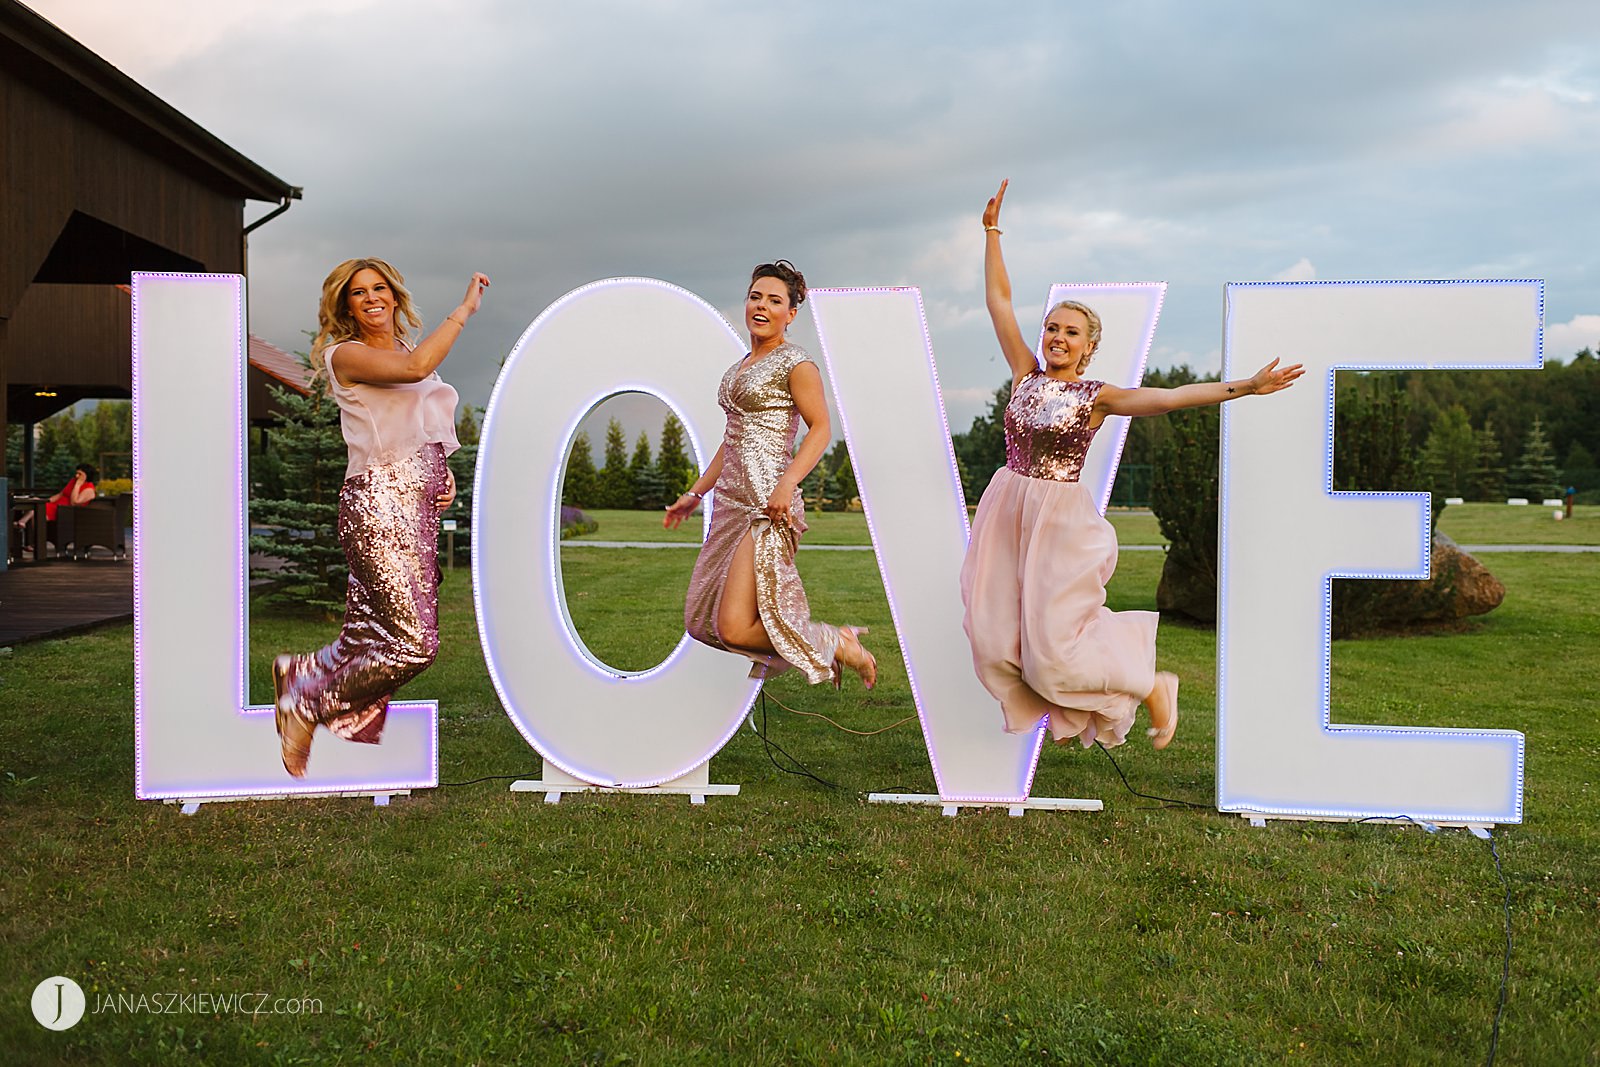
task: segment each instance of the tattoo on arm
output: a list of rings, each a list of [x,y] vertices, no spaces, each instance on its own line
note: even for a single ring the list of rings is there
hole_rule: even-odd
[[[1226,390],[1227,394],[1231,396],[1236,393],[1236,389],[1231,384],[1226,386]]]

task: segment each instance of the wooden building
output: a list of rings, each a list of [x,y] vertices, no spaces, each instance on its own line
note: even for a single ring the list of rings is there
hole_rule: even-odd
[[[126,288],[134,271],[193,271],[245,274],[247,232],[288,208],[301,192],[223,143],[44,19],[14,0],[0,0],[0,435],[8,423],[32,424],[84,398],[128,398],[131,394],[129,295]],[[252,200],[279,205],[248,227],[244,221],[245,203]]]

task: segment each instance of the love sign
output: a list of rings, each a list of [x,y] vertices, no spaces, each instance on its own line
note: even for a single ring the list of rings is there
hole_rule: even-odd
[[[1224,375],[1242,377],[1274,357],[1307,364],[1306,386],[1224,406],[1219,609],[1218,809],[1339,819],[1402,815],[1439,821],[1520,822],[1524,739],[1514,731],[1335,725],[1328,703],[1328,582],[1331,577],[1425,577],[1428,557],[1425,496],[1331,491],[1332,374],[1338,368],[1539,366],[1543,287],[1537,281],[1449,283],[1290,283],[1228,286]],[[746,349],[738,334],[700,297],[655,279],[619,278],[585,285],[536,317],[507,360],[485,418],[474,497],[474,593],[485,660],[508,716],[546,762],[574,780],[617,789],[654,787],[702,770],[746,716],[761,682],[746,660],[682,639],[663,663],[641,672],[616,671],[588,651],[567,613],[559,555],[559,499],[566,461],[581,418],[610,395],[638,390],[661,398],[682,420],[701,466],[723,426],[714,382]],[[383,745],[322,745],[305,780],[283,772],[269,710],[245,702],[244,281],[234,276],[136,274],[133,282],[136,517],[136,795],[149,800],[391,791],[437,784],[437,707],[432,701],[393,705]],[[812,289],[822,357],[842,420],[940,795],[947,802],[1011,803],[1026,800],[1045,733],[1004,734],[999,709],[977,682],[962,627],[958,574],[967,536],[966,512],[918,289]],[[1128,387],[1139,384],[1159,316],[1164,284],[1054,286],[1046,307],[1071,297],[1096,307],[1106,324],[1093,375]],[[1111,419],[1097,437],[1083,474],[1105,508],[1125,434],[1125,420]],[[647,336],[649,347],[617,346],[616,336]]]

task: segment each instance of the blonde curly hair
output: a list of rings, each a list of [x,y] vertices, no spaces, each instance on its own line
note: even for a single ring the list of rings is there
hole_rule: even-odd
[[[376,270],[390,287],[396,302],[394,325],[396,338],[408,344],[413,333],[420,330],[423,324],[402,276],[392,265],[379,258],[367,257],[346,260],[332,270],[323,283],[318,316],[318,330],[311,347],[310,360],[315,375],[326,375],[325,350],[339,343],[359,338],[360,332],[347,300],[350,283],[354,275],[365,269]]]

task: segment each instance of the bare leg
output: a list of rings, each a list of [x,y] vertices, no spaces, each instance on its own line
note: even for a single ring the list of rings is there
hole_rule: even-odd
[[[775,650],[759,613],[754,565],[754,538],[747,533],[733,556],[722,593],[717,620],[718,637],[726,644],[735,647],[770,652]]]

